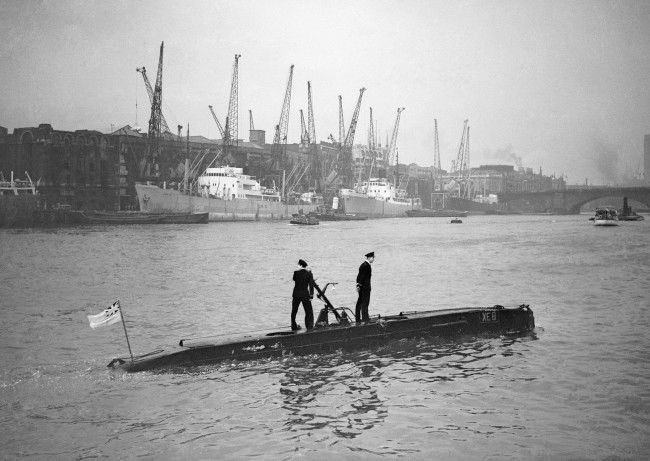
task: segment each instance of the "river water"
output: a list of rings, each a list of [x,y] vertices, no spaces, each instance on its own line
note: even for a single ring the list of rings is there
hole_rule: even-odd
[[[622,223],[618,228],[595,228],[584,215],[570,216],[468,216],[460,226],[442,218],[385,219],[354,222],[324,222],[319,226],[291,226],[285,222],[211,223],[207,225],[113,226],[48,230],[0,230],[0,439],[2,458],[75,459],[87,458],[204,459],[385,458],[432,459],[647,459],[650,454],[650,221]],[[519,337],[466,338],[458,342],[418,338],[390,343],[378,349],[205,366],[181,372],[128,374],[105,367],[112,358],[128,354],[121,324],[91,331],[85,315],[99,312],[118,298],[122,304],[134,353],[143,353],[185,338],[288,326],[293,272],[300,257],[309,261],[318,282],[339,282],[328,295],[336,305],[355,306],[355,275],[365,252],[376,251],[370,314],[469,306],[530,304],[536,316],[536,332]]]

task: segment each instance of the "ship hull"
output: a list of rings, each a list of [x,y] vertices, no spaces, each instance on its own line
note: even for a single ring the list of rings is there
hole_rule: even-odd
[[[406,212],[407,216],[412,217],[464,217],[468,216],[468,211],[448,210],[439,210],[423,209],[418,210],[410,210]]]
[[[354,214],[338,213],[313,213],[309,216],[312,216],[320,221],[356,221],[365,220],[368,218],[365,216],[359,216]]]
[[[536,326],[532,310],[526,304],[515,308],[505,308],[501,306],[453,309],[423,312],[401,312],[396,315],[372,317],[368,323],[335,324],[298,332],[289,330],[244,334],[229,338],[222,337],[180,340],[179,345],[165,350],[158,350],[135,358],[125,357],[113,359],[107,366],[114,368],[120,368],[130,372],[195,366],[215,363],[226,360],[249,360],[270,357],[277,357],[289,353],[298,355],[303,354],[324,353],[341,349],[364,349],[398,339],[411,339],[427,337],[448,338],[481,335],[521,334],[532,331]]]
[[[224,200],[220,199],[185,195],[176,190],[160,188],[152,185],[136,184],[136,191],[141,211],[152,213],[173,212],[196,213],[208,213],[209,221],[246,221],[269,220],[286,220],[290,219],[299,212],[308,213],[316,210],[317,205],[290,205],[275,201],[240,199]]]
[[[349,195],[351,196],[341,196],[339,201],[345,213],[354,214],[358,216],[372,218],[380,218],[405,217],[408,210],[414,210],[421,209],[421,203],[414,201],[407,203],[377,200],[371,197]]]
[[[68,221],[78,224],[115,224],[119,225],[130,224],[203,224],[208,222],[208,217],[207,213],[171,213],[173,212],[161,213],[125,212],[74,211],[67,211],[68,217]]]
[[[594,225],[597,226],[602,226],[606,227],[617,226],[619,225],[618,220],[606,219],[595,219],[594,221]]]

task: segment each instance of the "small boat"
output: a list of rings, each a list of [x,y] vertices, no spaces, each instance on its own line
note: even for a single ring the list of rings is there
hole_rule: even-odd
[[[291,220],[290,219],[290,224],[303,225],[318,225],[319,221],[314,217],[309,215],[299,214],[295,214]]]
[[[458,224],[458,223],[462,223],[462,220],[459,218],[455,218],[451,220],[451,223]]]
[[[451,210],[439,209],[441,210],[423,209],[414,209],[412,210],[407,210],[405,214],[409,217],[468,217],[468,211]]]
[[[183,368],[216,363],[227,360],[248,360],[294,354],[324,353],[341,349],[355,349],[374,347],[395,339],[431,337],[447,338],[483,334],[489,335],[520,334],[532,331],[536,327],[533,312],[526,304],[509,308],[499,305],[488,307],[468,307],[435,311],[413,312],[402,311],[394,315],[374,316],[366,323],[356,323],[351,320],[355,315],[346,307],[335,308],[324,294],[329,284],[322,290],[315,284],[318,296],[325,304],[319,315],[314,328],[307,330],[272,330],[264,332],[246,333],[235,336],[181,339],[177,346],[133,357],[117,357],[106,366],[131,372]]]
[[[603,207],[595,209],[595,216],[593,217],[593,221],[595,226],[618,226],[619,222],[617,212],[614,208]]]

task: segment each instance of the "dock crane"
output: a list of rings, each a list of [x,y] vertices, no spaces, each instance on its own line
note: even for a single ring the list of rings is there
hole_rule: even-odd
[[[431,207],[432,209],[445,207],[445,199],[446,195],[445,190],[445,185],[443,182],[443,178],[441,164],[441,160],[439,143],[438,120],[434,118],[434,157],[431,175],[432,182],[431,195]]]
[[[238,146],[238,61],[242,54],[234,54],[234,61],[230,95],[228,109],[228,113],[225,124],[224,133],[224,145],[229,146]]]
[[[456,160],[452,164],[452,170],[455,174],[455,180],[458,186],[458,196],[462,198],[471,198],[471,186],[469,160],[469,129],[468,120],[465,120]]]
[[[154,95],[154,91],[149,80],[146,72],[146,68],[144,66],[142,67],[136,68],[136,71],[142,74],[145,85],[149,98],[151,104],[153,104]],[[161,112],[161,130],[163,133],[170,132],[167,122],[163,114]]]
[[[338,137],[339,146],[342,146],[344,142],[345,136],[345,129],[343,113],[342,98],[341,94],[338,96],[339,102],[339,139]]]
[[[468,177],[470,176],[470,127],[468,124],[467,128],[465,148],[465,152],[463,162],[463,171],[465,172],[465,176]]]
[[[322,170],[323,172],[321,156],[318,149],[318,142],[316,136],[315,123],[312,94],[311,82],[307,81],[308,103],[308,137],[310,153],[312,158],[310,176],[314,183],[315,190],[321,193],[322,185]]]
[[[440,154],[439,141],[438,126],[437,119],[434,119],[434,163],[433,167],[435,171],[434,176],[435,180],[434,187],[438,186],[442,192],[442,186],[441,181],[442,175]]]
[[[366,88],[361,88],[359,94],[358,100],[353,115],[351,123],[345,138],[344,145],[344,152],[347,158],[345,160],[349,162],[350,166],[352,161],[351,152],[353,146],[356,130],[360,109],[362,98]]]
[[[406,109],[403,107],[397,109],[397,113],[391,137],[389,143],[387,144],[388,148],[386,155],[387,155],[386,161],[388,165],[394,165],[395,160],[395,156],[396,146],[401,116],[401,113]]]
[[[308,96],[308,127],[309,145],[317,144],[315,128],[315,123],[313,110],[313,106],[311,86],[311,82],[309,81],[307,82]]]
[[[372,106],[369,109],[369,123],[367,148],[362,158],[362,164],[359,168],[357,183],[358,181],[359,185],[367,174],[368,181],[371,176],[377,153],[376,152],[376,145],[375,132]],[[367,161],[369,164],[369,169],[366,165]]]
[[[362,98],[366,88],[359,89],[359,95],[349,128],[342,145],[341,145],[337,156],[337,160],[334,169],[328,176],[326,180],[326,185],[332,187],[334,180],[338,179],[341,184],[348,186],[353,182],[352,159],[352,150]],[[340,115],[340,123],[342,120],[342,115]]]
[[[315,132],[315,128],[313,112],[313,105],[311,93],[311,84],[308,80],[307,84],[308,96],[308,121],[306,124],[303,109],[299,110],[301,123],[300,138],[300,143],[301,147],[311,150],[314,154],[316,153]],[[286,186],[287,193],[291,193],[298,188],[306,174],[312,167],[311,163],[315,164],[316,176],[320,168],[315,154],[311,162],[307,161],[301,161],[296,164],[286,179],[287,188]],[[307,182],[310,183],[309,176],[307,176],[308,180]],[[315,185],[318,189],[318,184]]]
[[[291,170],[287,176],[286,174],[285,185],[286,195],[293,193],[298,187],[310,167],[309,163],[305,161],[301,161],[294,164]]]
[[[303,146],[308,146],[309,144],[309,134],[306,127],[303,111],[302,109],[299,110],[301,123],[300,140],[300,144]]]
[[[161,121],[162,114],[161,110],[162,102],[162,86],[163,58],[164,42],[161,42],[160,48],[157,74],[155,86],[153,92],[153,100],[151,106],[151,112],[148,131],[148,152],[145,160],[146,176],[159,177],[159,171],[158,158],[160,153]]]
[[[276,125],[272,150],[273,159],[278,171],[286,167],[286,161],[285,157],[286,153],[287,133],[288,129],[290,105],[292,82],[294,66],[293,63],[290,67],[289,75],[286,87],[279,123]]]
[[[223,126],[221,124],[218,119],[218,118],[215,113],[212,105],[208,105],[210,111],[219,131],[222,140],[223,140],[225,135]]]
[[[459,180],[461,178],[463,173],[465,161],[466,142],[466,138],[468,129],[468,120],[464,121],[463,129],[459,146],[456,159],[452,166],[452,170],[455,174],[456,172],[456,176]]]
[[[465,151],[463,162],[463,183],[465,187],[464,194],[465,198],[471,199],[474,192],[473,188],[473,184],[471,179],[470,156],[470,127],[468,124],[466,136]]]
[[[374,125],[373,118],[373,112],[372,107],[369,107],[369,119],[368,142],[368,148],[370,152],[374,152],[375,148],[376,148],[375,143]]]
[[[328,136],[328,140],[332,143],[333,146],[340,149],[343,144],[345,137],[346,132],[345,131],[344,118],[343,114],[342,97],[341,95],[338,96],[339,106],[339,127],[338,142],[334,137],[332,133]]]

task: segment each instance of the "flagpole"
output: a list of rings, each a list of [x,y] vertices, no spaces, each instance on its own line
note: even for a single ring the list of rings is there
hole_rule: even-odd
[[[120,303],[120,315],[122,322],[126,339],[131,358],[131,362],[133,363],[134,359],[131,348],[127,331],[124,317],[124,313],[123,308]]]

